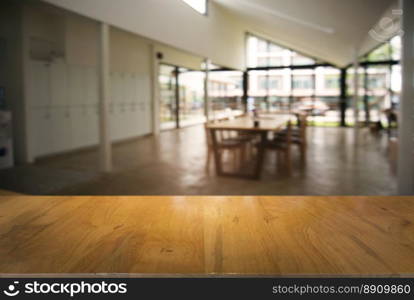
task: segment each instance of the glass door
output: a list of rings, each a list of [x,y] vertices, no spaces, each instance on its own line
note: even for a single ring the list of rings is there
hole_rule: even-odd
[[[161,64],[159,77],[160,95],[160,121],[162,130],[178,128],[196,124],[200,124],[206,121],[204,103],[204,72],[191,70],[172,65]]]
[[[194,71],[182,68],[180,68],[178,75],[178,80],[180,89],[179,92],[179,122],[180,127],[191,126],[189,125],[200,124],[206,121],[204,103],[204,82],[205,76],[204,72],[198,71]]]
[[[172,66],[161,64],[160,67],[159,77],[160,99],[160,125],[162,130],[169,129],[178,128],[178,118],[177,95],[177,75],[176,77],[177,68]]]

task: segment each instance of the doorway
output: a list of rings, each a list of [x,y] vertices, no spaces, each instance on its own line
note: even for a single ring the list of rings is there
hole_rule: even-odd
[[[160,119],[161,129],[164,130],[180,128],[192,125],[204,123],[206,120],[204,105],[204,80],[205,76],[204,72],[189,69],[177,66],[165,64],[161,64],[159,73],[160,101]]]

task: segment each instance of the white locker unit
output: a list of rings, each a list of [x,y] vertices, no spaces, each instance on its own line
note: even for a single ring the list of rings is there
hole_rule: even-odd
[[[98,107],[88,107],[86,110],[86,114],[84,118],[86,119],[86,128],[85,126],[84,130],[86,133],[86,137],[85,146],[90,146],[98,144],[99,140],[99,114]]]
[[[67,106],[69,101],[67,95],[67,78],[66,64],[61,60],[59,60],[49,65],[49,75],[50,97],[50,106],[56,107]]]
[[[99,101],[98,96],[98,72],[96,68],[91,67],[87,67],[85,70],[85,93],[84,100],[85,98],[84,104],[88,106],[97,106]]]
[[[44,62],[33,61],[30,66],[31,72],[30,77],[28,99],[28,103],[29,107],[46,107],[50,105],[50,101],[49,72],[50,71],[48,63]]]
[[[126,138],[137,136],[141,135],[140,134],[139,129],[139,125],[136,113],[129,109],[126,109],[124,113],[125,115],[126,124],[128,128],[129,129],[125,132]]]
[[[51,153],[57,153],[73,149],[72,144],[71,119],[70,110],[67,108],[54,108],[51,110],[52,132],[52,145],[53,145]]]
[[[32,129],[30,134],[31,138],[30,142],[34,157],[42,156],[50,153],[52,149],[52,143],[53,141],[51,135],[51,124],[52,126],[50,108],[32,108],[30,112],[31,116],[31,124],[30,128]]]
[[[128,91],[126,99],[126,104],[129,105],[137,101],[138,96],[137,91],[137,79],[136,74],[130,74],[127,78],[128,86],[127,84]]]
[[[109,112],[110,122],[110,134],[111,138],[113,141],[117,141],[121,139],[122,137],[122,129],[124,121],[117,105],[113,105]]]
[[[112,107],[114,106],[122,100],[120,100],[121,88],[121,77],[120,73],[116,72],[113,72],[112,79],[111,92],[112,90],[112,96],[110,100],[110,105],[111,103]]]
[[[140,118],[141,122],[140,123],[141,133],[142,135],[149,134],[151,131],[151,105],[150,84],[150,80],[149,76],[141,76],[139,86],[140,87],[139,94],[139,105],[138,105],[140,113]]]
[[[129,86],[128,85],[128,74],[124,73],[121,73],[119,79],[119,89],[118,94],[117,105],[121,105],[126,102]]]
[[[87,108],[85,107],[71,107],[71,120],[72,120],[71,124],[72,140],[72,146],[74,149],[86,146],[88,144],[87,135]]]
[[[30,135],[30,148],[33,152],[33,157],[37,157],[95,145],[99,143],[99,115],[98,106],[99,100],[98,71],[96,67],[73,65],[68,65],[62,60],[56,60],[52,62],[32,61],[31,66],[29,109]],[[136,137],[150,133],[151,128],[150,123],[150,77],[128,72],[114,72],[110,73],[111,97],[109,104],[110,134],[113,141]]]
[[[84,70],[85,69],[80,66],[73,65],[69,65],[68,68],[68,79],[69,83],[68,85],[69,105],[75,105],[75,106],[84,104],[84,97],[85,81]]]

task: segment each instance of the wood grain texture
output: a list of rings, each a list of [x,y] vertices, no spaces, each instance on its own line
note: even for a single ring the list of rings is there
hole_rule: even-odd
[[[355,275],[359,274],[396,275],[414,274],[414,197],[188,197],[54,197],[2,196],[0,202],[0,273],[115,273],[168,274],[242,274],[275,275],[313,274]]]

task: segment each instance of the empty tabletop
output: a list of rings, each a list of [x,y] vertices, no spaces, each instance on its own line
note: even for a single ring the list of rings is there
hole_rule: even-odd
[[[286,124],[290,117],[289,115],[276,115],[274,116],[262,116],[258,118],[259,123],[259,127],[254,127],[254,121],[252,117],[246,116],[229,120],[223,121],[216,123],[211,123],[206,126],[211,129],[231,130],[262,131],[278,131]]]
[[[307,274],[351,274],[414,275],[414,197],[243,197],[239,196],[217,197],[202,196],[126,197],[54,197],[2,196],[0,200],[0,273],[134,273],[141,277],[147,274],[262,274],[266,275]]]

